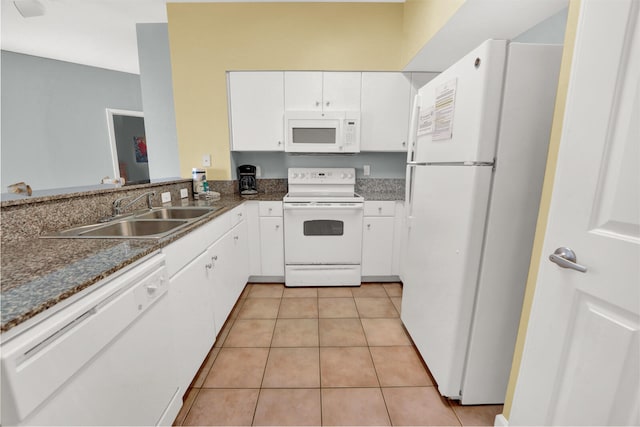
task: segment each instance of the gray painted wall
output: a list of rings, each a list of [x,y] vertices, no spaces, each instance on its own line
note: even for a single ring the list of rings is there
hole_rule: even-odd
[[[139,75],[131,74],[10,52],[2,50],[1,97],[1,191],[6,192],[7,185],[21,181],[27,182],[35,190],[96,184],[104,177],[113,175],[107,124],[106,108],[142,111],[142,102]]]
[[[140,73],[140,78],[149,156],[149,172],[152,179],[180,176],[179,153],[175,120],[172,79],[168,32],[168,24],[164,23],[136,24]]]
[[[512,40],[513,42],[532,43],[555,44],[563,45],[568,12],[568,8],[566,8],[561,11],[541,22],[537,25],[524,32]]]
[[[233,177],[237,179],[236,170],[237,165],[249,164],[261,167],[261,178],[286,178],[288,167],[354,167],[358,178],[363,177],[363,165],[367,164],[371,166],[370,178],[405,178],[406,153],[378,153],[370,152],[351,155],[296,155],[280,152],[232,152]]]

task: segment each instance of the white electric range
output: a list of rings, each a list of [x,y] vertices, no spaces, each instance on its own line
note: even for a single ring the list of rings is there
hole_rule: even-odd
[[[283,200],[284,214],[285,286],[359,286],[361,278],[362,235],[364,198],[355,193],[355,168],[289,168],[288,173],[288,193]]]

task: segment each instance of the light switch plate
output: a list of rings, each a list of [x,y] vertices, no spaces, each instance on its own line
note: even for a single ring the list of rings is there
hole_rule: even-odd
[[[161,197],[162,203],[166,203],[171,202],[171,193],[169,192],[165,192],[161,194]]]
[[[183,198],[187,198],[188,196],[188,190],[185,188],[181,189],[180,190],[180,197]]]
[[[202,166],[205,167],[210,167],[211,165],[211,156],[210,154],[206,154],[202,156]]]
[[[370,165],[363,165],[363,172],[364,176],[369,176],[370,174]]]

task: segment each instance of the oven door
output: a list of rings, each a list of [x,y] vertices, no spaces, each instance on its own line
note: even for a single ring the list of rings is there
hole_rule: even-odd
[[[363,203],[319,203],[284,203],[285,263],[289,265],[297,264],[301,265],[330,264],[361,264],[363,207]]]

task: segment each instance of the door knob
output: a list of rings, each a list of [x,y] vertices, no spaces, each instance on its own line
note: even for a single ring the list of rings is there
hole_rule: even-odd
[[[563,268],[568,268],[576,270],[583,273],[587,272],[587,268],[577,263],[577,258],[575,252],[569,248],[565,247],[560,247],[555,250],[555,252],[549,256],[550,261],[551,261]]]

